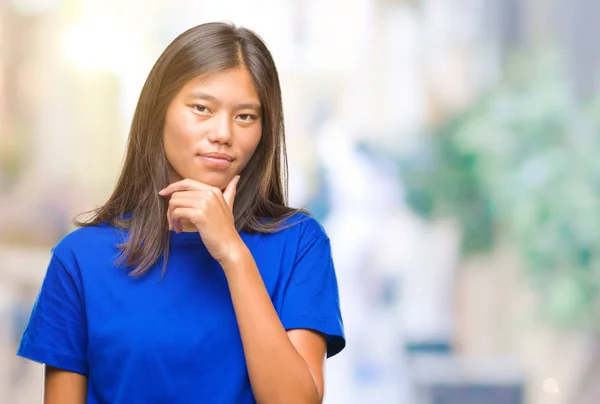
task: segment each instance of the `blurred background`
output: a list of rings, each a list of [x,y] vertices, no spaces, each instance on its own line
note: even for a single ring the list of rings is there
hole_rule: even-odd
[[[42,367],[14,356],[46,268],[52,246],[72,229],[71,218],[106,201],[120,169],[129,123],[143,82],[160,52],[181,32],[204,21],[225,20],[251,28],[265,39],[278,65],[283,86],[290,166],[290,199],[293,206],[306,206],[324,225],[332,240],[348,341],[347,350],[327,363],[327,403],[492,404],[591,404],[600,402],[600,226],[595,221],[600,219],[600,102],[598,80],[600,61],[600,2],[593,0],[173,0],[0,0],[0,403],[36,403],[41,401]]]

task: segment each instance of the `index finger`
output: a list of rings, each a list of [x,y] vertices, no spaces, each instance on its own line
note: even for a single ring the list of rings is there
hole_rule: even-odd
[[[223,195],[227,203],[232,210],[237,190],[237,185],[239,181],[240,177],[239,175],[236,175],[229,183],[226,188],[223,192]]]
[[[171,194],[175,192],[195,190],[210,189],[214,188],[210,186],[201,182],[190,179],[184,179],[177,182],[173,183],[169,185],[165,188],[158,192],[162,196],[166,196]]]

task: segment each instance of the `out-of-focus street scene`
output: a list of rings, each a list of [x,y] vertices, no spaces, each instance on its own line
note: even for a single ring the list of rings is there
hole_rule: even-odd
[[[163,49],[184,30],[208,21],[227,21],[252,29],[264,39],[277,63],[283,93],[289,166],[289,201],[293,207],[305,207],[322,223],[332,242],[348,347],[326,363],[326,404],[600,404],[600,226],[595,223],[600,217],[600,2],[593,0],[189,0],[7,0],[0,3],[0,403],[27,404],[42,401],[43,367],[15,355],[49,262],[52,247],[74,228],[73,218],[106,202],[121,169],[131,119],[145,78]]]

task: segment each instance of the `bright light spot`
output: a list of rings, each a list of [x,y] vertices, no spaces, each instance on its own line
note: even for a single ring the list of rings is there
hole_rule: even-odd
[[[557,381],[556,380],[552,378],[547,378],[549,379],[545,379],[542,386],[544,391],[549,394],[557,394],[560,392]]]
[[[60,5],[60,0],[12,0],[12,6],[21,13],[25,14],[30,13],[34,14],[37,13],[46,13],[55,12],[59,9]]]
[[[116,24],[114,20],[95,18],[84,19],[67,31],[62,40],[62,48],[68,60],[78,66],[86,68],[119,71],[121,67],[127,63],[128,49],[131,50],[128,38],[124,33]]]

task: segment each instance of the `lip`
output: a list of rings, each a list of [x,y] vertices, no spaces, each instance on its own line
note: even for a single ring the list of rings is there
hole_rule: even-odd
[[[211,165],[219,167],[224,167],[228,166],[233,162],[234,158],[228,154],[222,153],[207,153],[199,155],[203,161]]]
[[[202,154],[199,156],[203,157],[215,159],[219,159],[226,160],[230,162],[231,162],[235,159],[233,157],[227,154],[223,153],[218,153],[214,152],[216,153],[208,153]]]

